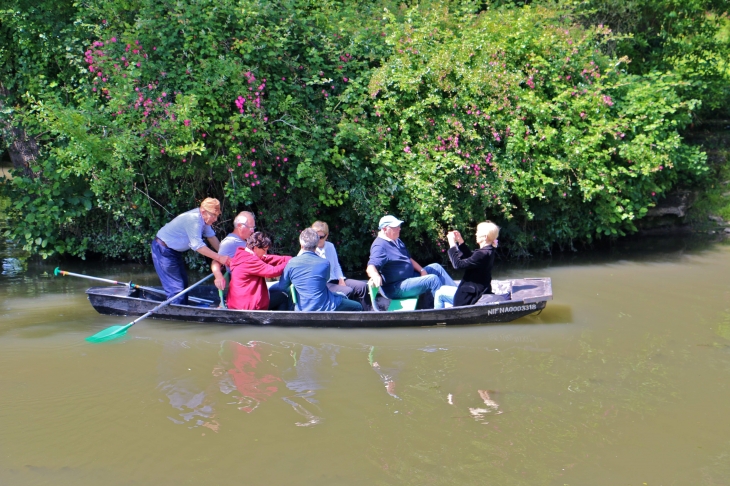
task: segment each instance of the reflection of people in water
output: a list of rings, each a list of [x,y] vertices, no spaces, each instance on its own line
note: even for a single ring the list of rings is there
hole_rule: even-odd
[[[475,420],[481,422],[482,424],[486,424],[489,422],[484,421],[489,413],[501,414],[503,412],[499,410],[499,405],[491,398],[487,390],[478,390],[478,393],[484,404],[485,408],[476,408],[469,407],[470,413]],[[447,400],[450,405],[454,405],[453,397],[452,393],[447,395]]]
[[[183,354],[185,344],[171,343],[176,349],[163,352],[165,358],[161,363],[163,376],[174,378],[161,382],[158,387],[167,397],[171,406],[180,412],[167,418],[178,424],[187,424],[191,427],[206,427],[217,432],[221,426],[216,419],[217,391],[232,398],[224,401],[247,413],[251,413],[263,403],[277,395],[306,419],[296,423],[297,426],[311,426],[321,422],[320,409],[314,393],[324,387],[319,370],[328,356],[333,367],[337,365],[336,358],[339,348],[331,345],[324,345],[318,348],[297,344],[281,347],[253,341],[246,344],[229,341],[224,341],[219,352],[220,360],[212,369],[213,382],[206,372],[207,384],[196,383],[196,379],[202,376],[188,368],[189,362],[182,362],[176,357]]]
[[[203,426],[217,432],[219,428],[219,424],[215,419],[213,404],[210,400],[205,391],[195,392],[187,389],[181,382],[174,385],[170,383],[161,384],[161,389],[165,392],[169,399],[170,405],[182,412],[178,415],[182,420],[172,417],[167,417],[176,424],[182,424],[199,417],[195,422],[195,426]]]
[[[220,426],[217,421],[214,407],[215,403],[212,398],[212,390],[210,385],[206,386],[195,382],[196,374],[178,359],[188,347],[183,343],[171,342],[166,344],[163,350],[163,359],[158,370],[167,379],[159,383],[158,389],[165,393],[171,406],[181,412],[174,416],[167,416],[171,421],[177,424],[191,423],[190,428],[205,427],[217,432]]]
[[[291,355],[293,359],[293,366],[284,371],[282,375],[288,389],[297,393],[292,396],[282,397],[282,399],[293,407],[295,411],[306,418],[306,422],[297,422],[296,426],[311,426],[321,422],[322,418],[313,414],[298,401],[303,400],[314,406],[319,410],[318,402],[314,397],[316,390],[323,388],[318,373],[317,368],[321,366],[323,356],[321,352],[312,346],[302,345],[297,354],[296,348],[291,349]]]
[[[318,402],[314,397],[315,391],[322,388],[317,368],[322,365],[323,353],[315,347],[294,345],[289,348],[280,348],[258,342],[252,342],[245,345],[230,341],[228,348],[232,354],[229,362],[214,370],[214,374],[224,375],[219,385],[222,392],[228,394],[238,390],[239,396],[234,396],[238,401],[240,410],[250,413],[270,397],[279,392],[278,382],[284,382],[287,388],[296,394],[282,397],[295,411],[305,417],[306,421],[296,422],[296,426],[310,426],[321,422],[322,418],[316,415],[309,410],[313,404],[319,410]],[[334,347],[324,346],[325,350],[329,349],[332,363],[336,365],[335,356],[339,350]],[[279,377],[277,371],[284,367],[283,373]],[[283,361],[288,361],[291,365],[287,368]],[[223,373],[224,368],[230,368]]]
[[[232,367],[227,372],[241,396],[237,398],[240,404],[239,409],[249,413],[256,409],[261,403],[277,392],[278,388],[274,383],[281,382],[281,378],[265,371],[267,363],[262,364],[261,353],[261,343],[253,342],[246,345],[235,342],[229,342],[230,348],[233,354]]]

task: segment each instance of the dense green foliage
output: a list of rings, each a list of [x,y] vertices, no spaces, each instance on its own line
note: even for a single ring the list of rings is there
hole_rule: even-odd
[[[730,43],[721,34],[726,25],[728,4],[727,0],[565,0],[585,25],[605,25],[622,35],[610,45],[617,56],[627,56],[632,62],[627,66],[630,73],[645,75],[655,71],[671,72],[686,82],[678,91],[686,99],[702,99],[701,114],[710,115],[720,112],[724,116],[730,116],[730,109],[727,104],[730,94],[726,61],[730,56]]]
[[[597,47],[611,38],[605,28],[579,29],[561,23],[556,13],[540,8],[526,8],[481,15],[466,25],[461,17],[451,24],[447,11],[434,11],[408,23],[390,37],[395,53],[371,78],[370,91],[375,116],[368,116],[368,126],[348,131],[359,136],[362,159],[376,161],[390,172],[403,173],[397,212],[408,213],[421,229],[436,233],[451,222],[459,228],[489,216],[508,226],[514,245],[549,247],[553,242],[568,243],[574,239],[590,240],[597,234],[614,235],[635,229],[634,222],[681,176],[698,176],[704,172],[705,155],[683,144],[677,130],[690,122],[690,111],[696,103],[682,101],[676,91],[683,83],[671,75],[634,76],[623,72],[624,62],[604,56]]]
[[[149,240],[163,223],[210,195],[222,199],[225,221],[244,208],[257,212],[257,226],[273,233],[279,247],[290,252],[300,229],[318,218],[328,221],[344,262],[360,268],[378,217],[389,211],[408,221],[403,237],[423,254],[437,254],[447,228],[466,230],[482,219],[492,219],[504,227],[501,242],[518,254],[632,231],[636,220],[678,181],[696,180],[706,173],[705,155],[682,141],[681,132],[699,107],[728,97],[717,81],[729,78],[714,68],[703,71],[668,64],[681,49],[662,26],[645,36],[667,36],[662,53],[650,62],[625,56],[640,53],[641,43],[589,21],[601,13],[596,5],[481,8],[469,2],[432,2],[407,9],[385,2],[186,0],[122,0],[91,4],[59,3],[54,16],[48,6],[14,2],[0,10],[3,118],[40,138],[41,150],[26,175],[18,175],[3,187],[13,202],[11,235],[39,255],[99,253],[113,258],[145,258]],[[728,48],[708,19],[706,28],[687,27],[680,33],[685,51],[695,38],[715,39],[701,44],[705,64]],[[687,14],[713,19],[686,6]]]

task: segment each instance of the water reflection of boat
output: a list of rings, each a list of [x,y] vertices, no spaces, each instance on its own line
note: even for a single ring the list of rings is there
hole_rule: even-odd
[[[527,278],[492,282],[495,287],[501,285],[510,289],[511,300],[444,309],[434,309],[388,312],[305,312],[232,310],[214,307],[219,303],[217,289],[213,286],[200,286],[190,292],[191,296],[215,301],[212,307],[204,307],[181,305],[167,305],[151,317],[160,319],[241,325],[257,325],[323,327],[388,327],[477,324],[511,321],[544,309],[548,301],[552,299],[551,278]],[[159,304],[159,296],[138,288],[130,292],[127,287],[115,286],[111,287],[91,287],[86,292],[93,307],[101,314],[133,316],[145,314]],[[388,301],[382,305],[387,308]]]

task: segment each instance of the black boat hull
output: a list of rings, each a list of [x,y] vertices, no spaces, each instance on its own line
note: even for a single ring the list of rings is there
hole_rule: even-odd
[[[452,308],[389,312],[305,312],[230,310],[218,308],[217,289],[213,286],[201,286],[190,293],[194,296],[216,301],[211,307],[172,305],[165,306],[150,317],[158,319],[237,325],[298,327],[351,327],[355,328],[482,324],[508,322],[544,309],[548,300],[553,299],[550,278],[512,280],[512,300],[494,303]],[[158,297],[140,290],[130,293],[127,287],[93,287],[87,290],[88,297],[92,305],[101,315],[138,316],[147,313],[160,303]]]

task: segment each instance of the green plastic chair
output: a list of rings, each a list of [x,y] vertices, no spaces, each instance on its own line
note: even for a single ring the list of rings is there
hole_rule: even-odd
[[[293,303],[294,303],[295,308],[298,307],[299,303],[298,296],[296,291],[294,285],[291,285],[290,287],[290,291]]]
[[[408,299],[391,299],[387,311],[411,311],[416,309],[418,301],[418,298],[410,298]],[[380,288],[374,286],[369,280],[368,285],[369,293],[374,311],[380,311],[377,305],[376,301]]]
[[[228,293],[231,276],[229,271],[227,269],[224,276],[226,283],[225,290],[218,290],[219,295],[220,299],[219,308],[227,309],[226,301]]]

